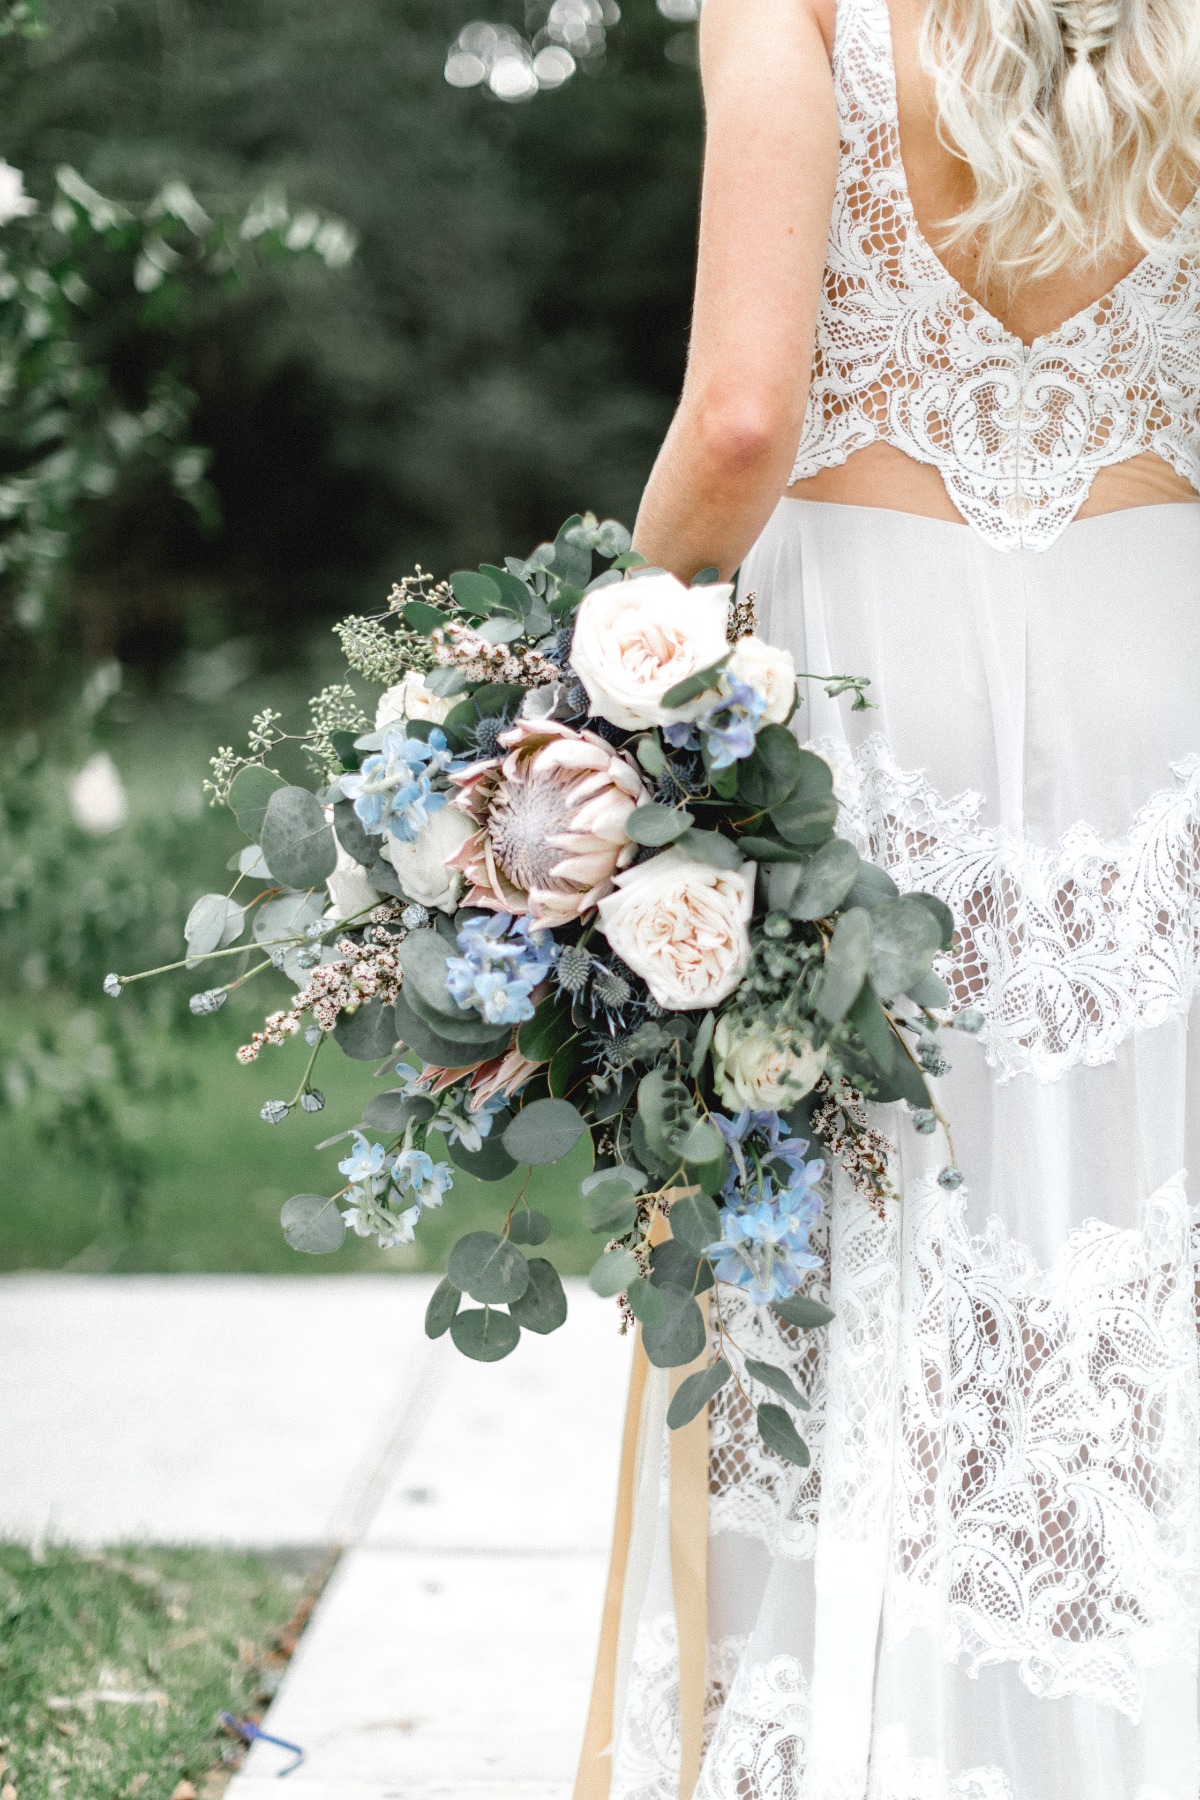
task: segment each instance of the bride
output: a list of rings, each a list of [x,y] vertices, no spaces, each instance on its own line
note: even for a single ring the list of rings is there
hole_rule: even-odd
[[[945,1147],[887,1111],[898,1199],[880,1212],[836,1181],[827,1198],[828,1262],[810,1290],[835,1310],[828,1329],[803,1334],[729,1295],[732,1334],[749,1354],[788,1366],[810,1400],[811,1468],[794,1470],[762,1446],[733,1383],[687,1433],[665,1433],[668,1372],[637,1367],[605,1632],[577,1796],[595,1800],[1195,1800],[1200,1787],[1200,1412],[1189,1164],[1200,1168],[1200,1049],[1188,1030],[1200,921],[1200,10],[1196,0],[706,0],[701,36],[708,133],[694,327],[685,393],[643,500],[636,547],[683,577],[714,564],[756,597],[759,628],[807,670],[869,675],[876,709],[854,715],[809,681],[800,730],[836,767],[843,824],[901,886],[942,895],[960,922],[949,979],[956,1007],[983,1011],[980,1037],[959,1036],[938,1090],[965,1180],[939,1183]]]

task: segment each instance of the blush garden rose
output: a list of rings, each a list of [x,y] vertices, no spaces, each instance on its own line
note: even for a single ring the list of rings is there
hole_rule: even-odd
[[[572,668],[587,691],[591,712],[628,731],[676,722],[687,713],[663,707],[663,696],[681,681],[716,662],[728,653],[727,626],[730,583],[688,588],[667,572],[656,572],[593,590],[583,598],[577,611],[571,653]]]
[[[735,870],[718,869],[670,849],[617,877],[614,892],[598,903],[600,929],[617,955],[645,981],[653,999],[667,1010],[684,1011],[712,1007],[729,996],[740,983],[750,960],[749,922],[753,909],[756,867],[748,863]]]

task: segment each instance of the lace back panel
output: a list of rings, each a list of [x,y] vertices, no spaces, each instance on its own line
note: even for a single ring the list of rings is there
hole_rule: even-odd
[[[1193,199],[1168,237],[1103,298],[1026,346],[955,282],[919,229],[901,157],[890,21],[886,0],[839,0],[834,70],[842,143],[807,415],[791,480],[809,477],[879,440],[938,470],[965,521],[998,549],[1045,549],[1076,515],[1098,470],[1153,450],[1200,490],[1200,195]]]

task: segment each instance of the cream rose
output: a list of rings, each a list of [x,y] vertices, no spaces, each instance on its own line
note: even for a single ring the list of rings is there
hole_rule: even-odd
[[[367,869],[343,849],[339,843],[337,855],[337,866],[326,882],[331,911],[337,920],[356,918],[379,905],[383,897],[369,882]]]
[[[414,843],[404,843],[389,835],[384,838],[382,852],[390,861],[409,900],[432,909],[451,912],[457,904],[465,878],[459,869],[447,866],[448,859],[456,854],[473,834],[474,826],[456,807],[447,806],[431,814],[426,826]]]
[[[748,635],[736,644],[726,668],[728,675],[749,685],[767,701],[762,723],[785,723],[792,709],[796,691],[796,673],[793,657],[788,651],[768,644],[754,635]]]
[[[813,1089],[828,1061],[828,1046],[816,1047],[810,1027],[773,1026],[761,1019],[747,1021],[729,1012],[718,1021],[713,1040],[714,1081],[721,1101],[732,1110],[784,1110]]]
[[[718,869],[672,849],[617,876],[614,892],[599,901],[599,927],[618,956],[645,981],[654,1000],[672,1012],[713,1006],[733,992],[746,972],[750,955],[748,924],[753,909],[755,866],[748,863],[733,871]]]
[[[446,718],[454,702],[431,692],[426,685],[424,676],[417,671],[409,671],[402,681],[387,689],[378,702],[375,725],[377,731],[399,720],[425,720],[438,725]]]
[[[662,696],[684,679],[718,661],[728,652],[727,624],[730,584],[718,584],[689,588],[665,571],[610,584],[586,594],[577,611],[570,663],[587,691],[592,712],[625,729],[667,724],[685,715],[662,707]]]

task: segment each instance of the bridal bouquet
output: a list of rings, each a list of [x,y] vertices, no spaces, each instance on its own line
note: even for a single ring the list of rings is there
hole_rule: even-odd
[[[348,1229],[388,1246],[411,1242],[425,1209],[445,1204],[458,1167],[490,1182],[565,1158],[590,1139],[577,1205],[605,1247],[589,1279],[640,1325],[650,1361],[677,1368],[701,1357],[710,1338],[697,1297],[712,1288],[713,1358],[676,1392],[670,1423],[684,1424],[727,1379],[747,1379],[772,1393],[756,1410],[765,1440],[795,1463],[808,1461],[790,1411],[803,1403],[784,1371],[758,1361],[740,1368],[721,1321],[720,1290],[730,1283],[802,1329],[826,1323],[829,1308],[797,1291],[819,1262],[809,1243],[830,1157],[876,1202],[888,1195],[888,1143],[868,1122],[863,1101],[907,1102],[919,1132],[940,1123],[924,1077],[943,1068],[937,1012],[949,998],[932,965],[950,947],[954,920],[935,897],[899,894],[890,878],[838,834],[831,768],[796,741],[797,674],[790,656],[754,635],[753,606],[707,571],[690,586],[642,564],[622,526],[578,515],[530,556],[435,581],[420,571],[394,588],[387,614],[337,627],[350,668],[385,688],[372,723],[348,686],[324,690],[300,745],[314,773],[301,784],[279,772],[290,741],[271,711],[254,720],[247,755],[215,757],[212,798],[230,807],[247,837],[230,891],[200,898],[186,922],[187,968],[243,959],[232,980],[193,995],[194,1013],[216,1011],[232,988],[273,965],[296,990],[237,1054],[244,1062],[299,1033],[311,1050],[296,1094],[262,1109],[269,1123],[324,1106],[313,1068],[327,1041],[399,1080],[365,1097],[359,1125],[344,1133],[339,1192],[293,1196],[282,1209],[283,1233],[297,1251],[334,1252]],[[533,1252],[552,1230],[519,1189],[495,1225],[460,1237],[429,1305],[426,1328],[482,1362],[506,1357],[525,1331],[550,1333],[565,1321],[567,1300],[552,1262]],[[841,675],[825,685],[865,706],[864,682]],[[108,976],[110,994],[138,977]]]

